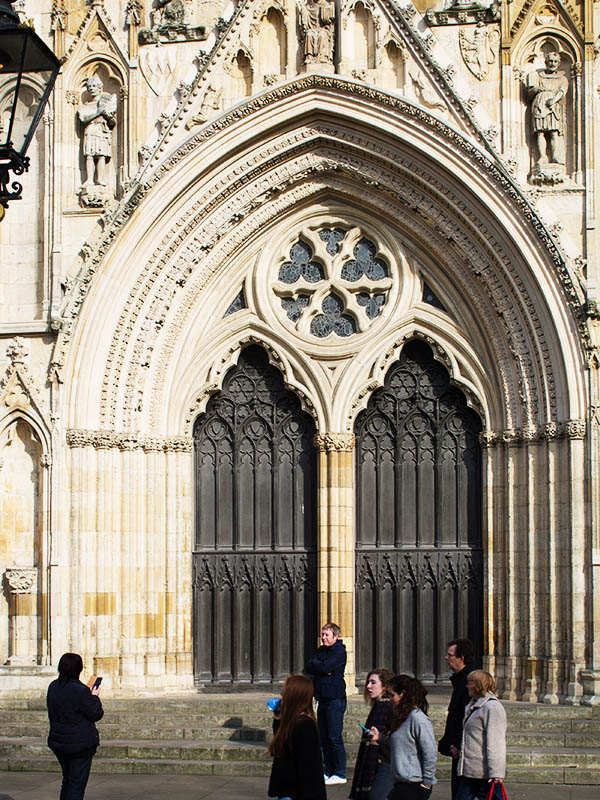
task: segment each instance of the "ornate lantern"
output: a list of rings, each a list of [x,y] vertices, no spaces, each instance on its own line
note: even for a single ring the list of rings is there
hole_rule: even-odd
[[[11,4],[15,0],[0,0],[0,206],[6,208],[9,201],[21,198],[22,185],[14,180],[9,191],[10,171],[19,176],[28,170],[29,160],[26,153],[60,69],[60,61],[30,26],[21,24]]]

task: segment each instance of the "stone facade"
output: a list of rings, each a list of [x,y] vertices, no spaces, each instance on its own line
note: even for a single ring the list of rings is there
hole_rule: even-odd
[[[24,0],[24,13],[65,62],[32,146],[22,201],[11,205],[0,227],[0,568],[3,578],[0,615],[0,688],[15,689],[19,669],[55,664],[62,651],[75,649],[113,691],[188,689],[194,686],[192,560],[197,511],[194,492],[194,425],[248,343],[259,344],[316,425],[318,513],[318,614],[340,623],[354,672],[356,487],[354,424],[409,340],[425,341],[482,421],[483,657],[505,698],[574,703],[600,703],[600,401],[598,341],[599,234],[597,224],[600,87],[600,4],[521,0],[466,8],[387,0],[186,2]],[[385,267],[349,273],[346,265],[360,246]],[[424,300],[424,287],[431,287],[439,304]]]

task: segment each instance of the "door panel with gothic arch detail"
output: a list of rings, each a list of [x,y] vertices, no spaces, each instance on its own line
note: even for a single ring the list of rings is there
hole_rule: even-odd
[[[464,394],[451,384],[447,370],[433,358],[431,350],[424,342],[412,341],[404,347],[399,362],[389,370],[384,387],[376,391],[356,421],[357,538],[356,551],[356,611],[357,679],[363,679],[370,668],[383,665],[397,672],[409,672],[427,681],[439,680],[449,673],[444,661],[447,641],[457,637],[469,637],[481,654],[483,607],[482,496],[480,418],[467,404]]]
[[[208,683],[267,683],[282,680],[287,674],[301,671],[317,639],[317,551],[315,427],[310,415],[302,411],[298,398],[284,387],[281,373],[268,363],[266,352],[256,345],[243,350],[237,366],[228,372],[221,392],[209,400],[206,413],[197,420],[194,430],[196,522],[193,568],[194,618],[194,666],[196,686]]]

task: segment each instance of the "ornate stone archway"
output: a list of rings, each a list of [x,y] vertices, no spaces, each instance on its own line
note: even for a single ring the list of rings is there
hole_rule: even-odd
[[[576,620],[589,619],[583,564],[587,522],[583,512],[586,392],[582,377],[586,334],[576,313],[580,299],[567,262],[526,199],[491,155],[454,130],[401,100],[330,76],[312,75],[269,92],[212,123],[171,153],[130,193],[87,252],[55,353],[55,367],[70,389],[64,400],[72,444],[93,471],[111,466],[124,480],[124,498],[143,511],[132,528],[118,492],[111,500],[123,551],[134,553],[132,563],[112,564],[109,583],[118,588],[129,569],[154,570],[152,546],[166,518],[169,560],[165,592],[157,592],[149,580],[144,603],[127,596],[144,623],[126,621],[118,672],[124,684],[145,669],[136,654],[137,638],[152,635],[152,662],[182,682],[191,679],[190,532],[193,513],[190,497],[192,425],[249,339],[260,342],[316,421],[319,447],[320,615],[341,621],[352,652],[354,544],[352,457],[354,421],[410,337],[425,337],[482,419],[485,579],[484,651],[506,697],[535,696],[552,701],[579,693],[577,673],[586,665],[586,637]],[[353,288],[347,285],[344,310],[358,325],[350,336],[317,337],[308,317],[293,319],[299,294],[293,281],[277,288],[275,275],[296,241],[313,242],[320,230],[355,230],[375,245],[389,269],[390,285],[368,285],[366,306],[352,305]],[[136,476],[143,486],[164,486],[153,509],[136,492]],[[536,606],[540,582],[550,586],[551,601]],[[442,308],[423,299],[424,284],[433,288]],[[87,365],[94,360],[107,366],[100,378]],[[359,315],[372,306],[373,318],[361,328]],[[554,632],[563,626],[573,634],[559,640]],[[533,490],[540,501],[533,509],[527,501]],[[377,294],[386,296],[377,313]],[[115,650],[107,635],[107,655]]]

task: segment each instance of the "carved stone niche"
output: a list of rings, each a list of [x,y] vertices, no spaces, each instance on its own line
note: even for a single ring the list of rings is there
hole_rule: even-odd
[[[5,589],[9,600],[9,656],[6,663],[11,666],[28,666],[37,664],[38,640],[37,583],[38,570],[33,567],[14,567],[6,569],[4,576]]]
[[[523,91],[523,100],[526,105],[525,124],[525,135],[530,157],[529,182],[535,185],[556,186],[562,184],[577,173],[581,147],[578,138],[578,108],[580,88],[574,56],[559,37],[547,36],[538,39],[532,43],[522,71]]]
[[[81,182],[77,189],[80,204],[83,208],[102,209],[109,205],[118,195],[118,177],[123,161],[124,146],[123,139],[123,95],[121,82],[105,62],[89,66],[86,75],[82,76],[79,90],[71,90],[71,102],[76,106],[75,121],[78,135],[79,159]]]

